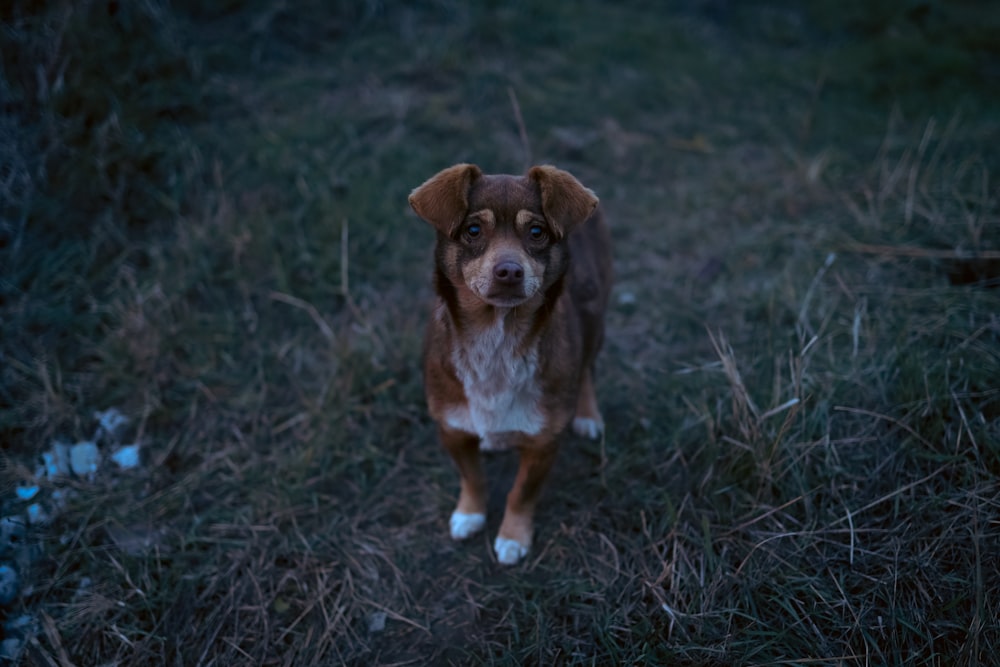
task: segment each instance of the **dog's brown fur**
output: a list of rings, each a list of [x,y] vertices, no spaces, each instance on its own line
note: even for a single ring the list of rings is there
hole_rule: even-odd
[[[604,428],[593,386],[593,364],[603,340],[603,319],[611,284],[610,238],[596,196],[568,173],[549,166],[531,167],[526,176],[484,175],[476,165],[460,164],[441,171],[412,192],[409,199],[414,211],[437,229],[434,284],[437,294],[424,345],[425,388],[430,414],[438,422],[441,441],[455,461],[461,476],[461,493],[450,523],[452,538],[464,539],[484,527],[487,496],[479,459],[480,449],[519,449],[520,465],[494,547],[500,563],[513,564],[525,555],[532,541],[534,511],[542,483],[554,461],[559,437],[571,423],[576,432],[596,439]]]

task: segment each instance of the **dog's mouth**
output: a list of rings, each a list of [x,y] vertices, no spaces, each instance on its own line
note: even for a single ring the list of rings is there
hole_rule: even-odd
[[[495,261],[474,266],[466,276],[468,287],[484,302],[495,307],[510,308],[522,305],[534,297],[541,287],[541,281],[535,268],[519,257],[509,255],[497,257]]]
[[[514,281],[492,280],[481,296],[487,303],[497,307],[515,307],[523,304],[528,301],[537,293],[539,286],[539,281],[532,277],[527,277]]]
[[[496,307],[502,307],[509,308],[518,306],[526,302],[530,297],[522,292],[517,294],[510,293],[506,290],[500,290],[496,291],[492,291],[483,297],[484,301]]]
[[[481,289],[472,288],[484,302],[495,307],[511,308],[523,305],[537,295],[541,283],[536,279],[532,278],[516,284],[508,284],[498,281],[493,281],[485,285],[481,285]]]

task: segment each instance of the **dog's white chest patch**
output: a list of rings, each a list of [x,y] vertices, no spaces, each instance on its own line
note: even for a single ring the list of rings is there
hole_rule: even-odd
[[[476,434],[482,438],[481,449],[491,449],[502,446],[503,438],[491,438],[490,434],[509,432],[521,432],[531,435],[539,433],[545,424],[540,408],[541,391],[537,381],[538,354],[535,348],[519,353],[517,337],[504,332],[503,318],[499,317],[497,322],[468,346],[456,348],[452,358],[459,379],[463,384],[468,405],[452,408],[446,412],[446,422],[450,427]]]

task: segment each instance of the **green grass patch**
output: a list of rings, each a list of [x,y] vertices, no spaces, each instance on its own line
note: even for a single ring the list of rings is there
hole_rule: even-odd
[[[1000,651],[997,501],[1000,446],[997,136],[993,79],[958,74],[971,65],[992,73],[996,58],[981,22],[956,5],[801,10],[786,3],[456,3],[271,3],[83,3],[72,8],[19,3],[3,11],[2,188],[0,232],[0,411],[4,488],[27,479],[51,441],[90,438],[94,411],[115,405],[131,416],[146,459],[140,470],[44,484],[73,491],[66,507],[30,535],[45,554],[24,567],[28,586],[7,615],[24,609],[47,619],[22,659],[31,662],[190,664],[978,664]],[[418,360],[430,291],[432,231],[407,209],[408,191],[442,167],[468,159],[490,171],[519,172],[529,158],[569,169],[601,196],[613,229],[616,279],[597,387],[609,433],[602,444],[567,439],[539,510],[536,543],[523,566],[505,570],[492,560],[489,541],[516,464],[512,456],[489,457],[492,508],[486,535],[463,545],[448,541],[446,523],[458,480],[425,413]],[[944,35],[923,9],[962,30]],[[529,139],[524,146],[511,98],[516,98]],[[4,513],[24,511],[5,493]]]

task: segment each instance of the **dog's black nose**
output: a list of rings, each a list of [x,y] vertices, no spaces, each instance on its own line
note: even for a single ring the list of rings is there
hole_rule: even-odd
[[[513,285],[523,282],[524,276],[524,272],[523,268],[519,263],[512,261],[503,261],[495,266],[493,273],[496,280],[504,284]]]

